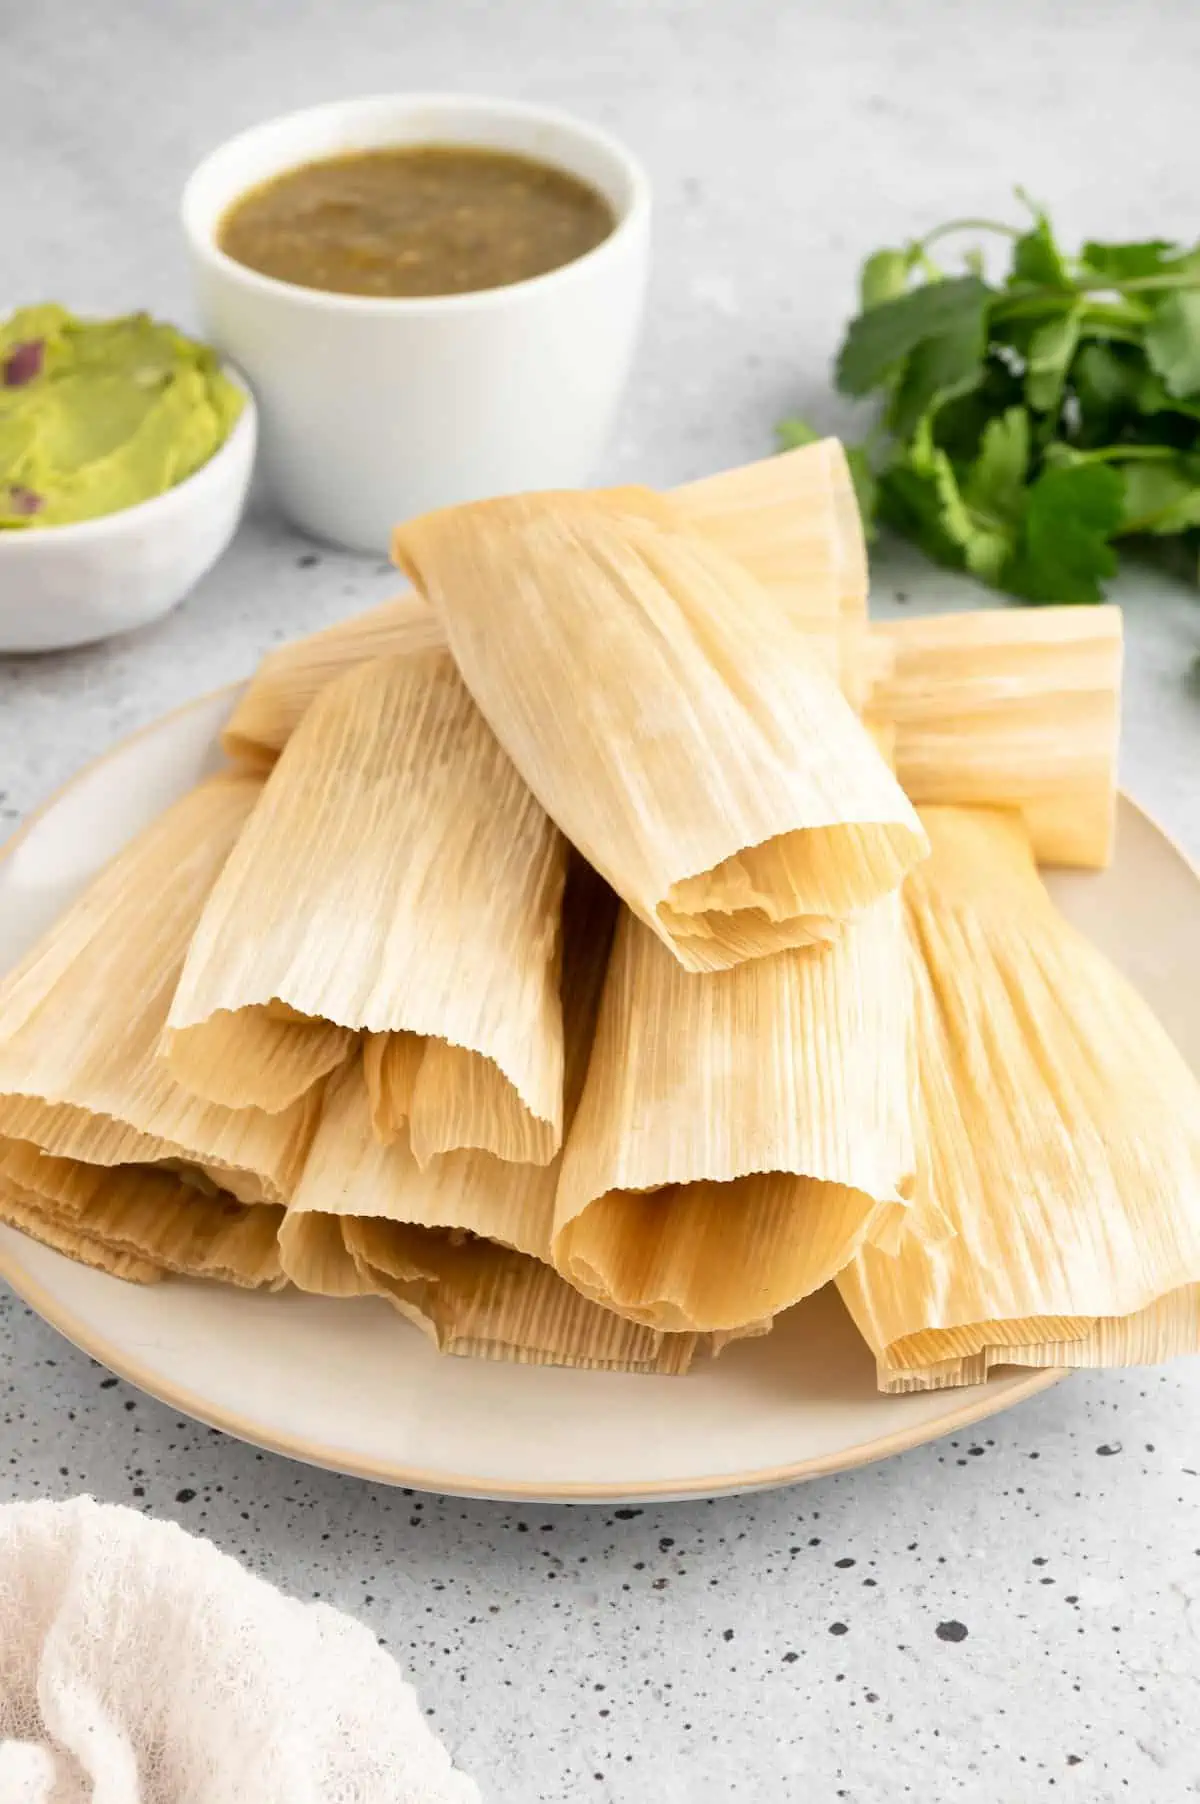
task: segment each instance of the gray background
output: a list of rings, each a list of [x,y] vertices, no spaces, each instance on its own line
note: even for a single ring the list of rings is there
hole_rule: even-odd
[[[786,1494],[649,1510],[517,1510],[414,1497],[302,1470],[179,1421],[77,1355],[12,1299],[0,1298],[0,1492],[15,1497],[92,1493],[180,1519],[299,1595],[321,1594],[370,1622],[411,1670],[435,1724],[496,1804],[836,1800],[1186,1799],[1200,1795],[1200,1369],[1081,1376],[968,1438]],[[764,452],[778,415],[800,407],[834,427],[847,424],[826,377],[862,254],[961,212],[1012,214],[1017,180],[1051,204],[1065,234],[1198,235],[1194,109],[1200,10],[1192,1],[964,0],[654,3],[433,0],[173,0],[3,0],[0,86],[0,269],[12,303],[55,296],[85,311],[147,306],[190,319],[175,200],[191,164],[223,136],[261,117],[325,98],[402,86],[496,91],[571,107],[625,136],[649,164],[658,202],[656,273],[643,355],[605,476],[673,481]],[[167,623],[102,649],[0,664],[0,833],[111,740],[189,696],[245,673],[265,646],[386,596],[396,584],[384,567],[304,545],[258,508],[222,566]],[[1189,589],[1145,576],[1129,582],[1125,781],[1193,854],[1199,854],[1200,602]],[[890,552],[876,566],[873,604],[881,612],[975,600],[912,557]]]

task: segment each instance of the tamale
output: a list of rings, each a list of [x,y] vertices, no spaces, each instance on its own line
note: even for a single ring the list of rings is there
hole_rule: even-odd
[[[721,543],[770,591],[826,652],[831,668],[839,667],[847,693],[856,694],[860,677],[857,648],[865,618],[867,578],[862,528],[844,455],[837,440],[828,440],[689,484],[675,491],[675,500],[692,525]],[[377,657],[427,651],[446,644],[444,625],[421,596],[411,592],[266,654],[240,698],[221,738],[230,756],[268,767],[282,749],[317,693],[349,668]]]
[[[196,1186],[227,1193],[219,1203],[280,1204],[287,1198],[299,1172],[316,1119],[317,1097],[278,1114],[214,1106],[180,1088],[155,1053],[189,939],[211,888],[261,789],[249,778],[219,777],[186,794],[122,851],[0,983],[0,1136],[52,1156],[22,1164],[25,1201],[41,1195],[48,1210],[63,1210],[71,1196],[85,1195],[131,1211],[173,1197],[200,1211],[205,1199]],[[95,1236],[91,1201],[78,1214],[79,1233]],[[91,1167],[114,1168],[112,1182],[88,1172]],[[152,1258],[171,1262],[157,1245]],[[180,1171],[195,1177],[183,1186]]]
[[[658,1329],[728,1330],[775,1314],[827,1282],[865,1240],[893,1243],[903,1223],[913,1164],[909,1110],[909,996],[898,898],[889,896],[865,912],[835,945],[821,953],[789,951],[710,975],[689,975],[636,917],[622,910],[581,1104],[565,1144],[556,1202],[554,1261],[573,1285],[614,1310]]]
[[[384,1145],[372,1131],[370,1092],[359,1064],[353,1060],[329,1083],[319,1125],[281,1237],[287,1266],[293,1247],[312,1240],[316,1257],[328,1245],[334,1265],[341,1256],[336,1243],[306,1216],[384,1218],[412,1227],[470,1234],[549,1262],[558,1161],[545,1166],[520,1165],[471,1148],[447,1152],[420,1167],[404,1133]],[[571,1121],[582,1092],[617,909],[616,899],[591,868],[578,856],[570,858],[562,905],[561,1009],[564,1043],[564,1120]],[[296,1270],[295,1281],[307,1289],[304,1274]]]
[[[72,1260],[128,1282],[146,1285],[161,1282],[168,1274],[162,1267],[126,1250],[109,1245],[48,1214],[41,1199],[30,1202],[24,1194],[0,1185],[0,1221]]]
[[[558,1161],[547,1167],[520,1166],[479,1151],[448,1152],[420,1168],[403,1137],[385,1146],[372,1135],[369,1100],[361,1069],[353,1062],[331,1080],[319,1131],[279,1236],[282,1264],[299,1288],[334,1296],[382,1295],[447,1351],[518,1361],[668,1372],[685,1371],[697,1347],[695,1335],[661,1335],[615,1318],[569,1287],[548,1265]],[[616,910],[615,898],[581,859],[572,860],[564,900],[562,993],[565,1041],[565,1111],[569,1122],[581,1093]]]
[[[583,1297],[540,1260],[471,1235],[417,1228],[381,1218],[319,1216],[288,1216],[284,1244],[284,1262],[301,1288],[338,1296],[382,1296],[446,1353],[519,1363],[678,1374],[687,1371],[703,1337],[687,1334],[662,1334],[624,1320]]]
[[[519,1163],[547,1164],[559,1147],[562,1121],[562,1037],[558,993],[558,930],[566,847],[479,715],[445,651],[376,660],[347,672],[320,694],[280,758],[200,920],[170,1012],[163,1048],[173,1074],[199,1094],[223,1101],[247,1099],[269,1110],[287,1105],[347,1058],[360,1031],[369,1034],[366,1068],[377,1133],[386,1140],[404,1133],[419,1164],[454,1148],[478,1147]]]
[[[422,598],[409,592],[316,633],[275,648],[262,660],[222,733],[222,744],[228,754],[253,766],[271,765],[318,694],[347,671],[377,658],[424,653],[445,647],[445,634],[440,622]]]
[[[905,791],[916,803],[1019,808],[1039,863],[1101,867],[1110,859],[1114,833],[1122,650],[1121,612],[1113,606],[998,609],[876,623],[870,638],[869,715],[893,728],[894,768]]]
[[[284,1283],[276,1237],[284,1214],[280,1207],[246,1205],[212,1186],[206,1194],[173,1172],[142,1165],[99,1166],[47,1155],[26,1142],[0,1139],[0,1218],[50,1245],[125,1278],[145,1282],[167,1273],[207,1278],[250,1287],[277,1288]]]
[[[926,848],[914,813],[863,727],[798,630],[740,564],[690,530],[591,497],[543,495],[480,503],[427,516],[397,531],[393,554],[445,618],[451,648],[466,685],[529,787],[567,836],[690,971],[720,970],[756,956],[836,937],[847,917],[896,888]]]
[[[905,886],[919,1080],[917,1188],[913,1216],[936,1207],[955,1232],[935,1245],[909,1236],[892,1259],[865,1248],[838,1278],[839,1290],[878,1361],[881,1387],[903,1389],[976,1381],[994,1364],[1117,1364],[1200,1347],[1200,1084],[1133,987],[1058,913],[1037,874],[1028,833],[1016,812],[932,808],[923,811],[933,856]]]
[[[829,645],[831,666],[848,698],[858,707],[863,697],[864,668],[863,643],[867,627],[868,566],[863,527],[845,454],[839,440],[830,438],[674,489],[672,499],[691,524],[727,551],[769,591],[790,619],[805,630],[814,646]]]

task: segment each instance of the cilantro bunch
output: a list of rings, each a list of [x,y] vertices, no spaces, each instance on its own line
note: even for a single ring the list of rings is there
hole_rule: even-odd
[[[1103,599],[1102,584],[1116,572],[1118,542],[1147,534],[1174,543],[1196,572],[1200,541],[1200,246],[1186,251],[1168,242],[1086,243],[1075,257],[1059,248],[1046,215],[1031,205],[1032,223],[1026,230],[983,220],[954,221],[903,248],[878,250],[861,268],[860,312],[850,323],[836,363],[836,384],[845,395],[879,397],[879,417],[865,443],[849,449],[851,465],[868,533],[880,519],[938,559],[1030,602],[1088,603]],[[987,281],[980,251],[967,252],[960,273],[947,273],[929,254],[936,241],[962,231],[997,233],[1011,240],[1011,265],[1001,285]],[[784,446],[818,436],[805,422],[790,419],[778,429]]]

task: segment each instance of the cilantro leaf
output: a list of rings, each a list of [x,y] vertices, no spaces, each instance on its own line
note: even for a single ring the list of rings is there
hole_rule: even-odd
[[[1081,259],[1090,271],[1118,282],[1159,274],[1179,254],[1178,248],[1172,241],[1153,239],[1143,241],[1107,244],[1089,240],[1082,246]]]
[[[943,503],[934,475],[914,468],[907,460],[901,459],[887,468],[879,477],[877,511],[878,518],[902,536],[916,543],[925,554],[940,563],[961,569],[964,561],[960,546],[948,535],[943,522]]]
[[[1030,489],[1014,555],[1001,574],[1005,586],[1028,600],[1040,603],[1093,603],[1104,599],[1101,584],[1115,573],[1117,560],[1108,540],[1119,529],[1123,510],[1124,485],[1120,473],[1104,464],[1046,467]]]
[[[859,281],[861,311],[866,311],[907,292],[910,263],[908,254],[902,250],[883,249],[868,257],[862,266]]]
[[[1023,376],[994,354],[988,354],[980,381],[965,394],[939,404],[933,423],[934,441],[947,451],[956,465],[968,465],[978,456],[984,433],[990,421],[1023,402]]]
[[[926,339],[913,350],[900,376],[887,411],[887,424],[898,436],[908,437],[935,404],[959,397],[974,388],[983,376],[986,345],[985,328],[981,319],[962,321],[939,335]]]
[[[1111,410],[1126,408],[1131,411],[1140,407],[1138,398],[1146,371],[1138,359],[1136,363],[1104,344],[1089,341],[1080,351],[1072,372],[1074,384],[1082,406],[1086,409]]]
[[[874,515],[920,545],[930,556],[1033,602],[1096,602],[1116,568],[1118,540],[1153,536],[1159,556],[1185,558],[1193,575],[1200,543],[1200,250],[1159,238],[1087,243],[1074,255],[1058,242],[1046,212],[1016,190],[1032,216],[1024,231],[981,218],[952,219],[906,245],[882,248],[864,261],[860,274],[860,310],[848,327],[836,364],[836,384],[846,394],[876,398],[875,420],[864,444],[846,450],[867,529]],[[1012,240],[1010,267],[1000,282],[986,280],[983,252],[965,248],[951,272],[929,254],[937,240],[994,231]],[[784,422],[780,441],[797,445],[817,436],[804,422]]]
[[[914,444],[914,461],[922,458],[932,477],[942,508],[941,529],[960,547],[967,569],[987,582],[995,583],[1014,550],[1016,525],[1021,515],[1029,450],[1029,418],[1019,406],[989,424],[983,435],[979,454],[960,480],[947,454],[919,438]]]
[[[1067,373],[1078,344],[1080,333],[1079,312],[1073,309],[1066,314],[1041,326],[1033,333],[1028,350],[1025,392],[1029,407],[1040,412],[1056,412],[1061,403]]]
[[[968,472],[964,492],[968,505],[980,511],[986,511],[999,520],[1014,524],[1019,520],[1023,503],[1030,448],[1029,418],[1025,410],[1018,405],[990,422],[984,432],[978,456]]]
[[[1135,403],[1138,411],[1147,416],[1174,413],[1200,421],[1200,398],[1191,401],[1175,398],[1169,395],[1161,377],[1147,369],[1142,372],[1136,388]]]
[[[898,364],[924,344],[950,336],[957,341],[960,364],[964,346],[977,347],[980,357],[985,341],[986,312],[994,291],[973,275],[931,282],[865,309],[851,322],[836,363],[836,382],[842,393],[863,396],[886,380]]]
[[[1200,474],[1187,459],[1181,457],[1162,460],[1131,460],[1121,464],[1124,481],[1124,509],[1120,530],[1124,533],[1145,533],[1159,536],[1175,534],[1200,525]]]
[[[1012,279],[1069,290],[1073,285],[1071,270],[1054,237],[1047,215],[1033,204],[1019,188],[1018,194],[1034,212],[1034,226],[1016,241],[1013,254]]]
[[[1176,398],[1186,398],[1200,391],[1200,290],[1178,290],[1168,294],[1158,307],[1145,333],[1146,354],[1152,368],[1161,376],[1169,394]]]

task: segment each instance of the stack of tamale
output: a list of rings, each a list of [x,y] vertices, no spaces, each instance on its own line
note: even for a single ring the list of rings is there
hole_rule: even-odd
[[[841,449],[830,441],[659,495],[640,488],[510,497],[430,514],[397,530],[394,553],[414,592],[267,657],[225,729],[233,770],[184,797],[115,861],[0,986],[0,1217],[65,1251],[142,1281],[170,1272],[386,1300],[451,1353],[676,1374],[835,1280],[890,1389],[976,1382],[996,1363],[1115,1363],[1195,1349],[1200,1335],[1200,1088],[1143,1003],[1053,908],[1036,863],[1101,866],[1111,854],[1120,662],[1120,616],[1112,609],[969,613],[869,627],[865,552]]]

